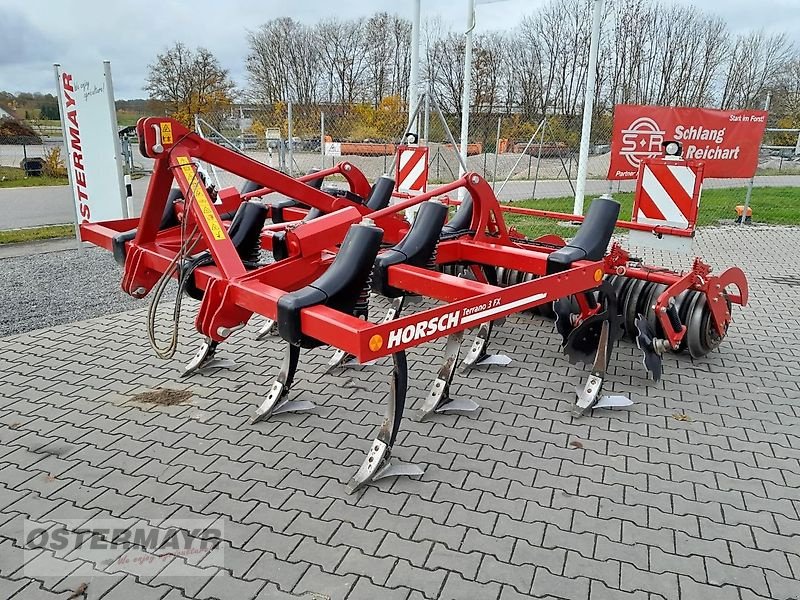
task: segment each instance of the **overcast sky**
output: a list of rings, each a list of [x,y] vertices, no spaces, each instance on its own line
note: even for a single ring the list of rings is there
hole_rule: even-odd
[[[245,83],[244,58],[247,54],[246,31],[272,18],[288,16],[310,24],[324,17],[357,18],[383,10],[411,17],[411,0],[290,0],[136,0],[132,1],[90,0],[0,0],[0,90],[54,92],[53,62],[74,68],[106,59],[111,60],[116,98],[135,98],[147,96],[142,89],[147,65],[164,47],[179,40],[191,46],[203,45],[215,54],[240,87]],[[726,19],[734,33],[757,28],[788,32],[800,45],[800,0],[663,0],[699,6]],[[496,0],[476,7],[478,31],[511,28],[524,16],[543,4],[545,0]],[[466,19],[466,0],[422,0],[422,17],[438,15],[456,30],[463,30]]]

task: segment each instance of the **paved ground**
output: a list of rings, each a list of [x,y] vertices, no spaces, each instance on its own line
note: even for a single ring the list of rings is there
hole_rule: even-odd
[[[70,223],[74,221],[73,202],[69,186],[50,186],[48,187],[16,188],[0,189],[0,208],[4,217],[0,221],[0,229],[10,229],[55,224]],[[545,198],[569,196],[574,194],[567,180],[543,180],[536,183],[535,198]],[[497,197],[502,201],[519,200],[534,196],[533,181],[509,181]],[[613,191],[632,191],[635,186],[633,181],[615,182],[611,188],[608,181],[590,178],[587,182],[586,194],[597,195]],[[766,176],[756,177],[756,185],[761,187],[780,186],[800,186],[800,175],[789,175],[785,176]],[[140,211],[149,180],[149,176],[133,181],[134,206]],[[744,187],[747,180],[729,180],[706,180],[703,185],[707,188]],[[240,185],[241,179],[223,173],[220,177],[223,185]],[[497,182],[498,190],[502,182]]]
[[[154,358],[144,339],[143,309],[0,339],[0,598],[63,599],[85,582],[89,599],[292,598],[511,600],[517,598],[720,600],[786,599],[800,596],[800,310],[799,229],[755,228],[742,232],[704,229],[699,236],[700,252],[718,268],[737,263],[751,275],[752,305],[737,312],[730,334],[718,352],[694,363],[687,357],[667,357],[663,384],[645,382],[636,350],[627,342],[619,346],[609,387],[637,400],[631,409],[573,420],[568,412],[574,389],[586,371],[571,367],[559,353],[552,323],[520,314],[498,330],[496,343],[515,360],[509,368],[458,376],[454,392],[482,403],[477,417],[440,417],[423,425],[406,419],[395,455],[427,466],[423,479],[386,482],[358,496],[346,496],[343,486],[360,461],[379,421],[386,390],[384,371],[321,376],[328,349],[304,355],[295,395],[319,403],[317,414],[285,416],[254,426],[247,421],[278,368],[282,350],[276,341],[254,342],[255,323],[222,347],[221,355],[238,359],[238,370],[178,381],[175,368],[189,357],[191,346],[168,364]],[[218,554],[155,557],[140,545],[130,543],[103,562],[92,553],[92,543],[103,541],[97,519],[124,519],[125,526],[164,533],[166,517],[212,526],[190,539],[208,539]],[[26,517],[54,530],[62,522],[70,532],[95,531],[83,544],[24,550]],[[442,344],[412,351],[410,405],[418,406],[432,377]],[[130,395],[157,387],[190,390],[190,403],[171,406],[146,405],[132,400]]]

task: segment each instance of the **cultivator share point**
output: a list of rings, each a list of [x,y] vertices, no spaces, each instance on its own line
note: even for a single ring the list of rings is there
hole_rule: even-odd
[[[619,204],[607,196],[593,200],[574,239],[568,243],[554,235],[527,240],[506,228],[504,211],[558,219],[575,219],[570,215],[500,206],[487,182],[474,173],[415,197],[393,192],[394,182],[384,175],[372,187],[355,167],[345,163],[295,179],[240,154],[206,141],[170,118],[142,118],[137,125],[141,153],[156,160],[141,218],[81,225],[82,239],[111,250],[124,267],[122,289],[138,299],[152,292],[156,300],[170,278],[178,281],[173,342],[161,355],[174,354],[181,297],[184,293],[200,301],[194,326],[206,340],[187,372],[212,365],[218,345],[257,314],[267,319],[258,337],[274,331],[288,344],[281,370],[254,415],[254,423],[282,412],[312,408],[312,403],[289,399],[302,350],[328,344],[340,351],[331,368],[351,360],[361,364],[392,356],[391,387],[385,417],[364,462],[347,487],[351,492],[381,477],[422,474],[418,467],[393,461],[391,455],[406,404],[407,378],[406,349],[447,336],[442,364],[419,413],[424,419],[441,412],[472,413],[478,405],[449,396],[465,331],[477,328],[476,338],[465,359],[465,366],[508,363],[509,358],[486,359],[490,334],[507,316],[527,310],[554,316],[567,359],[592,367],[586,383],[579,386],[573,411],[579,416],[595,408],[629,404],[625,397],[600,395],[613,345],[623,336],[634,339],[643,353],[643,363],[656,380],[661,376],[661,354],[686,349],[694,358],[712,351],[724,337],[731,319],[731,305],[747,303],[747,284],[742,271],[734,267],[717,276],[699,258],[685,274],[642,264],[616,243],[609,245],[615,226],[661,234],[675,233],[657,225],[619,221]],[[202,162],[249,180],[244,190],[224,189],[210,193],[197,170]],[[371,320],[370,295],[390,298],[391,308],[382,319]],[[449,221],[447,206],[438,200],[463,187],[466,199]],[[438,301],[434,306],[406,314],[410,300],[421,297]],[[332,175],[344,176],[348,190],[326,187],[323,180]],[[403,210],[419,205],[413,225],[404,220]],[[272,261],[262,261],[263,252],[271,253]]]

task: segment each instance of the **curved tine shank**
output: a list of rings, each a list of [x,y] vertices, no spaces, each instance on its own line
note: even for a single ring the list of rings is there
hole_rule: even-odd
[[[214,356],[219,343],[207,337],[192,359],[183,370],[180,375],[181,378],[187,377],[197,372],[201,372],[217,369],[233,368],[237,365],[233,360],[219,359]]]
[[[372,482],[382,478],[401,475],[414,476],[421,476],[424,472],[420,467],[406,463],[392,462],[390,458],[393,445],[399,430],[405,405],[408,381],[407,363],[405,353],[401,351],[393,355],[393,364],[391,388],[383,422],[376,437],[372,443],[366,459],[347,485],[348,493],[353,493]]]
[[[314,408],[314,404],[308,401],[296,402],[289,402],[288,397],[298,365],[301,347],[289,344],[279,373],[264,401],[258,408],[251,421],[255,423],[266,420],[272,415],[282,412],[309,410]]]

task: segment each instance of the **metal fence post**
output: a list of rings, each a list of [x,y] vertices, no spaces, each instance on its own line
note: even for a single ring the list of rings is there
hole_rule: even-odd
[[[494,170],[492,180],[492,189],[494,190],[497,178],[498,159],[499,153],[499,147],[501,131],[501,127],[502,117],[498,117],[497,129],[496,138],[495,153]]]
[[[294,163],[293,162],[293,125],[292,102],[288,100],[287,107],[287,118],[288,124],[287,128],[288,160],[288,166],[287,173],[291,176],[293,172]]]
[[[324,112],[320,112],[320,151],[322,164],[320,168],[325,169],[325,116]]]
[[[746,195],[745,200],[744,207],[739,224],[741,227],[745,222],[751,198],[754,182],[754,178],[751,177],[748,182]]]

